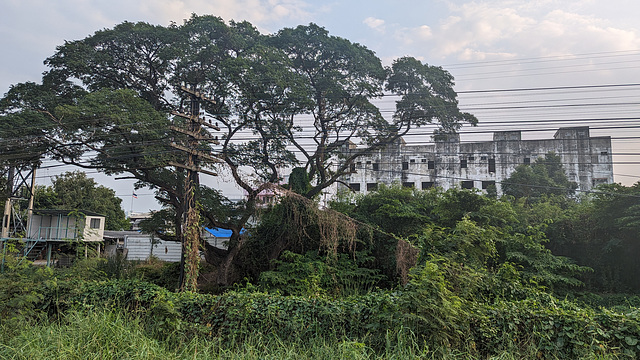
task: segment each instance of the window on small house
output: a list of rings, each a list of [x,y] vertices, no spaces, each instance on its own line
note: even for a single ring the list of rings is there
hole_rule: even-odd
[[[356,171],[356,164],[352,163],[351,165],[350,163],[350,171],[353,173],[357,172]]]
[[[600,152],[600,156],[601,155],[605,156],[609,154],[608,153],[607,151],[604,151]]]
[[[98,229],[100,228],[101,220],[102,219],[96,218],[92,218],[90,221],[90,228],[93,229]]]
[[[488,170],[491,173],[495,173],[496,169],[495,163],[495,159],[489,159]]]
[[[434,186],[434,182],[422,182],[422,189],[425,190],[433,187]]]
[[[428,161],[425,159],[421,159],[422,164],[423,163],[426,163]]]
[[[360,183],[350,183],[349,186],[353,191],[358,192],[360,191]]]
[[[367,183],[366,186],[367,191],[376,191],[378,187],[378,184],[376,183]]]
[[[433,160],[429,160],[428,163],[428,169],[435,169],[435,161]]]
[[[495,181],[482,181],[482,189],[486,190],[489,186],[495,186]]]
[[[369,165],[373,162],[370,161],[366,161],[366,164]]]
[[[469,161],[473,161],[476,159],[472,156],[469,156],[468,159]]]
[[[461,183],[461,187],[464,189],[473,189],[474,187],[474,181],[470,180],[471,181],[462,181]]]
[[[481,155],[480,160],[487,160],[487,156],[482,156]]]
[[[530,159],[529,157],[525,157],[524,160],[524,164],[526,165],[530,165]]]
[[[374,171],[378,171],[379,169],[379,165],[378,163],[374,163],[373,162],[372,167]]]
[[[407,162],[402,162],[402,170],[408,170],[409,166],[409,163]]]
[[[460,162],[460,167],[463,168],[467,168],[467,160],[465,159],[461,159]]]
[[[412,182],[403,182],[402,185],[403,187],[408,188],[412,188],[414,187],[414,183]]]
[[[415,163],[415,159],[410,159],[410,163]]]

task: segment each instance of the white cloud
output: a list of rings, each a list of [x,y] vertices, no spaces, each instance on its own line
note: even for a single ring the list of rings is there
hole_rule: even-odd
[[[519,0],[499,0],[479,2],[473,1],[450,7],[452,14],[443,20],[437,27],[433,27],[433,54],[439,58],[454,57],[460,60],[480,60],[489,57],[518,56],[537,56],[636,49],[640,48],[640,35],[636,30],[619,28],[596,15],[577,12],[583,10],[583,3],[570,1],[562,2],[550,0],[529,1]]]
[[[171,21],[181,23],[182,19],[188,19],[192,13],[200,14],[212,14],[222,17],[225,21],[234,20],[240,21],[247,20],[259,28],[269,28],[272,24],[287,20],[303,21],[309,19],[310,15],[307,9],[309,5],[304,0],[185,0],[181,1],[169,0],[144,0],[138,3],[140,7],[144,7],[144,12],[156,18],[163,19],[164,23]],[[130,0],[120,0],[128,4]]]
[[[385,31],[385,21],[381,19],[379,19],[372,17],[368,17],[362,21],[366,25],[370,28],[379,32],[384,33]]]

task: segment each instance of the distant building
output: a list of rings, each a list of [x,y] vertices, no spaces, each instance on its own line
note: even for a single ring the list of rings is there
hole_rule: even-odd
[[[596,185],[613,183],[613,175],[611,141],[610,137],[590,137],[588,127],[559,128],[553,139],[531,140],[522,140],[520,131],[495,132],[492,141],[461,143],[458,134],[428,145],[407,145],[402,139],[368,156],[358,158],[352,166],[350,174],[342,179],[354,191],[364,193],[377,189],[378,184],[388,184],[399,183],[404,186],[425,189],[436,186],[446,189],[452,188],[485,189],[494,184],[498,192],[502,194],[501,183],[513,173],[518,165],[531,163],[548,153],[553,152],[560,156],[568,180],[578,183],[578,190],[590,190]],[[350,150],[355,150],[352,144]]]
[[[140,222],[147,219],[150,219],[152,215],[150,212],[131,212],[128,217],[129,220],[131,225],[131,229],[129,230],[136,231],[140,230]]]

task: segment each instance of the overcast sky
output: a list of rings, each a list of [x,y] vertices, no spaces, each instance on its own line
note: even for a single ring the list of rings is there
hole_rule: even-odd
[[[567,126],[590,125],[594,135],[612,135],[616,181],[629,185],[640,179],[639,130],[633,127],[640,126],[640,86],[583,88],[584,86],[640,84],[640,0],[489,0],[485,1],[443,0],[420,1],[408,0],[383,1],[371,0],[316,1],[312,0],[121,0],[101,1],[79,0],[2,0],[0,15],[0,93],[4,94],[12,83],[38,80],[46,69],[41,62],[66,40],[77,40],[125,21],[167,25],[171,22],[180,23],[192,13],[217,15],[226,20],[247,20],[265,33],[312,22],[325,27],[331,34],[343,37],[372,49],[387,65],[400,56],[413,56],[430,64],[442,66],[454,75],[462,109],[476,114],[481,123],[474,134],[461,135],[463,140],[487,139],[494,130],[523,129],[523,138],[546,138],[554,134],[541,130]],[[114,184],[101,178],[124,199],[123,205],[128,212],[131,206],[131,183]],[[132,207],[137,212],[154,206],[149,190],[141,190]],[[472,90],[527,89],[553,88],[546,90],[476,93]],[[52,168],[40,172],[42,180],[69,168]],[[391,104],[381,105],[384,111],[393,109]]]

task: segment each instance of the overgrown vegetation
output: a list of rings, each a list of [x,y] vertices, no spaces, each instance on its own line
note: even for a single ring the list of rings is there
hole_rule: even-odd
[[[246,241],[252,251],[238,255],[246,262],[245,280],[231,289],[212,288],[218,293],[175,293],[178,265],[153,261],[134,264],[117,259],[86,259],[67,269],[50,269],[9,262],[0,280],[1,357],[14,358],[105,358],[269,358],[415,358],[506,359],[539,358],[604,359],[637,358],[640,354],[640,316],[638,296],[599,293],[599,282],[611,274],[570,260],[574,256],[560,257],[551,252],[562,240],[581,234],[586,229],[568,224],[607,212],[612,236],[631,239],[626,227],[634,225],[636,197],[619,197],[614,194],[635,194],[636,187],[626,188],[615,185],[596,196],[579,199],[563,195],[541,194],[537,199],[509,197],[496,198],[459,189],[420,191],[393,186],[381,186],[377,192],[332,204],[333,210],[319,210],[314,203],[293,194],[268,210]],[[627,207],[616,214],[613,209],[623,200]],[[404,271],[397,263],[411,264]]]

